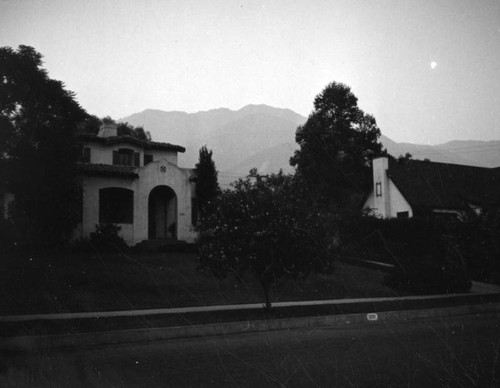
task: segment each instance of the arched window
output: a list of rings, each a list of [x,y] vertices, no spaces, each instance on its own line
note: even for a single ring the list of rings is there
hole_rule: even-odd
[[[133,224],[133,209],[134,193],[132,190],[121,188],[104,188],[99,191],[99,223],[114,223]]]

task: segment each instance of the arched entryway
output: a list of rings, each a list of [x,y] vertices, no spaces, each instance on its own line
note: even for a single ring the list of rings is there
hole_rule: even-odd
[[[149,239],[177,239],[177,198],[175,193],[169,186],[158,186],[153,189],[149,195],[148,204],[148,223],[149,227],[148,236]]]

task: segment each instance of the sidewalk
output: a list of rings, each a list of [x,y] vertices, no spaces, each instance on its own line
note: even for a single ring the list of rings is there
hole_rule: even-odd
[[[435,317],[445,317],[493,312],[500,312],[500,292],[481,292],[464,294],[355,299],[327,300],[275,303],[270,311],[265,310],[263,304],[228,305],[167,309],[160,309],[64,314],[16,315],[0,317],[0,349],[19,350],[29,348],[72,347],[162,340],[212,335],[220,335],[306,327],[339,327],[356,324],[378,324],[390,321],[405,321]]]

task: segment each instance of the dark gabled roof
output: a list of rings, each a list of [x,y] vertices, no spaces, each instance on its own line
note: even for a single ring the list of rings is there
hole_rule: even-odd
[[[90,176],[109,176],[127,178],[137,178],[138,176],[137,172],[135,167],[130,166],[114,165],[95,164],[87,163],[80,163],[77,165],[77,169],[80,174]]]
[[[410,160],[401,162],[389,159],[388,175],[412,207],[423,209],[464,209],[471,204],[479,206],[486,206],[500,202],[500,168],[486,168],[462,165],[431,162],[426,161]]]
[[[130,136],[121,136],[101,137],[91,134],[82,134],[78,135],[78,140],[93,142],[101,144],[106,146],[111,145],[122,143],[127,143],[132,144],[143,147],[146,149],[154,149],[159,150],[170,151],[185,152],[185,148],[179,145],[171,144],[169,143],[155,142],[147,140],[143,140]]]

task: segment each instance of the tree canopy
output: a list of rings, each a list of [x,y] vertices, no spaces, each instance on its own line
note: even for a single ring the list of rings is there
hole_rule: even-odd
[[[1,144],[0,157],[8,166],[7,189],[15,194],[15,216],[23,227],[23,235],[30,245],[55,246],[69,237],[80,216],[80,189],[76,180],[76,165],[79,155],[79,150],[74,137],[74,131],[78,124],[88,116],[75,100],[73,92],[66,90],[63,82],[49,78],[47,72],[42,66],[42,55],[30,46],[19,46],[17,50],[7,47],[0,48],[0,81],[2,85],[0,96],[0,122]]]
[[[104,117],[101,119],[94,115],[89,115],[83,122],[82,121],[77,129],[79,133],[87,133],[96,135],[103,124],[117,124],[117,136],[129,136],[137,138],[141,140],[151,140],[151,135],[149,131],[145,131],[143,127],[139,126],[135,127],[127,122],[122,122],[118,123],[113,119],[109,116]]]
[[[270,308],[270,289],[277,279],[287,277],[291,278],[304,277],[313,272],[330,272],[333,268],[333,257],[334,242],[332,238],[335,233],[335,221],[330,213],[318,211],[311,206],[305,186],[293,176],[280,173],[262,177],[253,169],[245,179],[240,179],[233,184],[233,190],[223,190],[211,211],[200,219],[200,257],[202,268],[208,268],[216,277],[225,277],[232,274],[240,278],[249,272],[257,279],[264,292],[267,307]]]
[[[199,149],[199,160],[196,166],[197,181],[196,186],[196,193],[198,201],[198,204],[202,214],[204,214],[208,205],[214,202],[220,191],[218,180],[218,173],[212,157],[213,152],[204,146]]]
[[[309,115],[307,122],[296,129],[296,141],[300,147],[294,154],[290,161],[291,165],[296,167],[298,172],[308,184],[324,197],[344,200],[354,193],[364,193],[370,181],[370,163],[373,158],[384,152],[382,146],[378,141],[381,134],[374,117],[363,112],[358,106],[358,100],[348,86],[340,83],[332,82],[314,99],[314,111]]]

